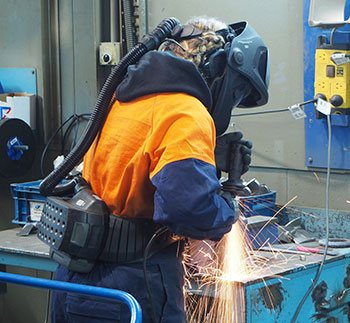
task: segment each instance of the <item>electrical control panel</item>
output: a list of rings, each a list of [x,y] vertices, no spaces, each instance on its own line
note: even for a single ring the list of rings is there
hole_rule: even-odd
[[[330,44],[326,37],[321,35],[317,40],[317,47],[315,57],[315,80],[314,85],[315,91],[315,95],[324,95],[327,101],[329,101],[332,105],[332,113],[346,115],[350,115],[350,64],[346,63],[341,65],[337,65],[332,61],[331,56],[335,53],[339,53],[350,54],[350,44],[344,43],[340,43]]]

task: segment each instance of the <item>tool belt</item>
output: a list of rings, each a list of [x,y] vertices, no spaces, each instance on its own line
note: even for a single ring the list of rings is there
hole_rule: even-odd
[[[103,201],[86,188],[70,198],[54,197],[47,197],[38,230],[38,238],[50,246],[50,257],[57,262],[72,271],[84,273],[90,272],[96,262],[112,262],[120,264],[125,264],[143,261],[145,249],[149,241],[160,227],[151,220],[126,218],[109,213],[108,209]],[[151,256],[157,252],[175,242],[175,238],[168,232],[155,238],[155,242],[148,255]]]

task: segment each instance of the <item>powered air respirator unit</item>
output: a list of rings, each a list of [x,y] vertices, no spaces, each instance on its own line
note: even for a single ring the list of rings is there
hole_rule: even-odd
[[[160,227],[150,220],[127,219],[110,213],[105,203],[91,191],[88,183],[82,177],[77,177],[64,184],[59,184],[82,159],[105,122],[114,92],[123,79],[129,65],[134,64],[148,51],[157,49],[164,40],[174,37],[179,41],[186,38],[197,37],[203,32],[188,25],[181,26],[179,21],[173,17],[164,20],[151,32],[143,37],[121,60],[108,77],[98,97],[95,108],[83,134],[78,143],[59,166],[50,173],[41,183],[39,188],[42,195],[47,196],[37,236],[50,246],[50,256],[57,262],[73,271],[82,272],[90,272],[96,260],[123,263],[128,263],[142,260],[144,247]],[[269,62],[268,51],[262,40],[247,22],[240,22],[228,26],[228,28],[217,32],[224,37],[226,44],[224,48],[209,54],[200,69],[211,90],[214,103],[210,112],[214,120],[218,135],[222,134],[228,126],[233,106],[253,107],[265,104],[268,98],[267,90],[269,79]],[[160,237],[160,241],[152,251],[153,253],[175,241],[169,234]],[[189,35],[188,29],[192,29]]]

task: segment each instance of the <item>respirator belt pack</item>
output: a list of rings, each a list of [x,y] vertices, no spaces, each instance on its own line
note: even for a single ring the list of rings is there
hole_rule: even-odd
[[[132,219],[127,219],[110,213],[105,203],[91,191],[90,186],[81,178],[76,187],[76,194],[71,198],[51,196],[47,198],[42,215],[38,233],[39,238],[50,246],[50,257],[57,262],[72,271],[85,273],[90,271],[96,261],[114,262],[122,264],[142,261],[146,246],[159,227],[152,220]],[[150,252],[149,256],[176,241],[170,234],[164,234],[158,237],[157,243]]]
[[[157,236],[159,227],[150,220],[128,219],[111,214],[103,201],[92,192],[88,184],[80,177],[63,184],[59,184],[82,159],[103,127],[115,90],[122,81],[129,66],[138,62],[141,57],[150,50],[157,50],[164,41],[171,38],[180,42],[184,39],[200,37],[202,31],[191,25],[182,26],[176,18],[169,18],[164,20],[151,32],[147,34],[125,55],[111,72],[100,91],[95,107],[85,129],[84,134],[62,163],[49,174],[41,183],[39,188],[42,195],[47,196],[37,236],[50,246],[50,254],[52,258],[72,271],[89,272],[96,261],[105,261],[121,263],[129,263],[139,261],[145,258],[147,246],[156,235],[158,240],[150,255],[176,241],[168,232]],[[211,91],[213,104],[209,112],[213,118],[218,136],[225,132],[229,123],[232,108],[236,106],[247,107],[255,107],[265,104],[268,98],[269,66],[268,50],[261,38],[246,21],[229,25],[227,29],[217,31],[225,40],[224,48],[208,53],[199,68]],[[73,197],[59,197],[71,195],[75,192]]]

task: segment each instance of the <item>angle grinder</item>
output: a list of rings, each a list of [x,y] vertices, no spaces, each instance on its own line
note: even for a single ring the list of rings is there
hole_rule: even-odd
[[[228,180],[222,183],[222,190],[226,192],[230,192],[232,196],[247,196],[252,194],[252,193],[249,187],[243,184],[241,177],[243,168],[243,164],[241,148],[244,145],[240,143],[233,143],[233,150],[232,159],[230,165],[232,165],[232,169],[228,172]]]

